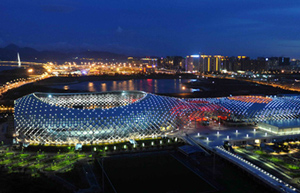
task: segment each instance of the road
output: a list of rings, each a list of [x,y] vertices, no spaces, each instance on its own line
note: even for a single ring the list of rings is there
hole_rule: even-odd
[[[266,167],[271,170],[276,174],[276,173],[280,175],[285,178],[289,179],[290,180],[293,178],[286,174],[287,172],[288,171],[283,171],[281,168],[270,162],[269,161],[267,162],[259,157],[257,157],[254,155],[244,151],[240,149],[236,149],[235,151],[242,155],[245,158],[252,161],[253,162],[257,162],[261,165]]]

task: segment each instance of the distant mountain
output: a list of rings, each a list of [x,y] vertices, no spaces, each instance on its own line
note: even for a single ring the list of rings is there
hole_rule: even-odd
[[[4,49],[8,50],[17,51],[21,48],[20,47],[14,44],[11,44],[7,45]]]
[[[109,52],[101,51],[87,51],[71,52],[65,53],[67,52],[51,51],[38,51],[32,48],[28,47],[20,47],[14,44],[10,44],[4,48],[0,48],[0,60],[5,61],[12,61],[17,60],[17,54],[19,51],[21,58],[21,60],[30,61],[41,61],[39,62],[48,61],[70,60],[77,57],[80,58],[88,58],[103,59],[103,60],[107,59],[126,60],[127,56],[122,54],[118,54]]]

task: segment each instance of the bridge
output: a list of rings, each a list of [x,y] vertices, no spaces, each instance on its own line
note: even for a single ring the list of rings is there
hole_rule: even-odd
[[[219,145],[220,146],[211,146],[210,147],[208,143],[205,144],[200,140],[193,135],[192,134],[182,133],[179,132],[173,135],[175,136],[182,139],[183,140],[187,143],[196,148],[199,148],[199,150],[205,152],[206,157],[207,156],[214,155],[214,154],[235,165],[260,181],[264,182],[266,184],[270,187],[278,192],[300,193],[299,192],[296,188],[295,188],[273,175],[259,167],[237,155],[234,154],[224,149],[224,147]]]
[[[9,66],[18,67],[19,65],[18,66],[19,62],[17,61],[0,61],[0,66]],[[30,62],[22,61],[22,67],[25,63],[25,65],[43,65],[47,63],[32,62]]]

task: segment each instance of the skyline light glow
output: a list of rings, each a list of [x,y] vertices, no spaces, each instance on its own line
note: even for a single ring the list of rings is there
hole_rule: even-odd
[[[261,57],[282,56],[300,59],[300,40],[298,20],[300,13],[300,5],[298,1],[293,1],[269,0],[260,2],[247,0],[243,1],[234,0],[224,1],[210,0],[198,1],[194,0],[186,1],[174,1],[168,0],[162,1],[154,0],[150,1],[122,0],[105,1],[55,0],[48,0],[42,1],[2,0],[0,10],[0,48],[12,43],[19,45],[31,47],[41,50],[76,50],[85,49],[106,51],[138,56],[147,55],[165,56],[170,55],[179,55],[183,56],[202,53],[206,54],[231,56],[244,55],[252,57]]]

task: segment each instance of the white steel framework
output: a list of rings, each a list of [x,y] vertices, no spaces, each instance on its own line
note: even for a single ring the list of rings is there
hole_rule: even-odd
[[[114,142],[122,140],[160,136],[172,131],[189,127],[196,124],[197,121],[205,121],[210,118],[215,117],[225,120],[229,120],[251,122],[255,123],[270,120],[295,119],[299,118],[300,110],[300,95],[279,97],[273,96],[266,97],[260,96],[243,96],[216,98],[194,99],[182,99],[156,95],[139,91],[112,91],[114,92],[92,93],[68,93],[58,94],[34,93],[15,100],[15,125],[17,140],[25,143],[36,144],[100,144],[106,142]]]

